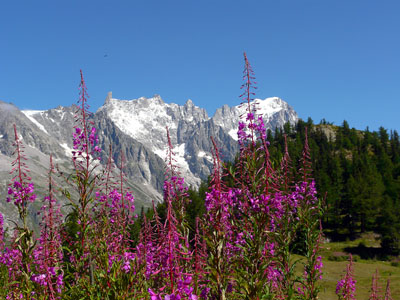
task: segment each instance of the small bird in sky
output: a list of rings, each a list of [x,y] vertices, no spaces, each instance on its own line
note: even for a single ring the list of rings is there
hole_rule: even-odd
[[[108,54],[104,54],[104,57],[108,57]]]

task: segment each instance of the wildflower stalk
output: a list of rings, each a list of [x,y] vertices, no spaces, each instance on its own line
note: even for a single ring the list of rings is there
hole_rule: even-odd
[[[69,250],[69,258],[74,265],[75,274],[69,278],[69,282],[73,285],[84,281],[89,277],[89,282],[93,283],[94,279],[93,274],[93,260],[90,248],[94,246],[90,243],[88,235],[91,229],[93,222],[90,211],[93,207],[94,196],[94,192],[99,182],[99,175],[94,174],[98,164],[96,164],[97,154],[101,149],[97,146],[98,140],[95,129],[92,122],[88,118],[90,114],[88,111],[89,107],[87,103],[88,94],[82,71],[80,71],[80,90],[78,102],[79,106],[75,114],[75,123],[73,137],[73,143],[72,160],[75,173],[73,179],[78,195],[78,201],[74,200],[68,191],[64,193],[70,201],[72,208],[72,212],[67,216],[67,220],[70,219],[70,223],[73,227],[77,225],[77,229],[76,236],[72,236],[70,249]],[[87,285],[84,289],[90,289]]]
[[[18,210],[20,223],[22,223],[22,227],[15,222],[15,234],[12,243],[12,247],[15,252],[14,264],[20,264],[19,270],[10,268],[11,274],[10,279],[16,280],[20,284],[14,283],[11,284],[12,288],[16,288],[18,292],[25,297],[29,297],[33,287],[31,280],[32,272],[31,266],[33,261],[33,253],[36,243],[33,231],[27,226],[28,205],[36,200],[33,183],[28,182],[32,179],[26,174],[30,171],[25,163],[26,159],[23,152],[24,146],[19,138],[15,123],[14,128],[15,139],[14,143],[15,149],[14,154],[16,157],[12,164],[13,167],[11,173],[16,173],[12,180],[12,184],[9,185],[8,192],[7,203],[12,201]]]
[[[41,232],[39,240],[39,246],[34,250],[34,254],[36,267],[36,272],[32,275],[31,280],[35,282],[40,286],[42,291],[49,299],[54,300],[59,298],[64,287],[62,265],[63,254],[62,249],[62,243],[60,233],[60,229],[62,221],[62,216],[60,211],[60,207],[56,204],[56,200],[54,196],[54,182],[52,176],[54,173],[54,168],[52,156],[50,154],[50,165],[48,177],[49,186],[48,189],[48,194],[45,198],[45,203],[41,209],[42,213]]]
[[[249,134],[252,147],[255,146],[255,136],[254,117],[255,111],[256,113],[255,103],[252,103],[253,97],[255,94],[253,90],[257,88],[253,85],[256,83],[255,80],[254,72],[247,58],[246,52],[243,53],[244,57],[245,65],[243,73],[243,78],[245,82],[242,84],[241,89],[244,89],[243,93],[239,96],[243,99],[242,105],[248,106],[246,108],[247,114],[246,118],[249,122],[249,126],[250,134]]]
[[[379,286],[378,284],[379,276],[377,268],[376,271],[372,276],[371,288],[371,292],[370,295],[369,300],[380,300],[379,293]]]
[[[214,139],[211,137],[214,149],[213,154],[213,160],[214,166],[208,193],[206,193],[205,203],[207,212],[205,217],[208,225],[205,230],[205,240],[207,244],[208,253],[207,264],[208,277],[211,282],[211,286],[210,295],[213,299],[224,300],[228,298],[228,288],[230,284],[231,276],[230,272],[231,268],[231,260],[232,256],[229,252],[229,233],[232,233],[229,221],[230,214],[229,211],[231,205],[227,202],[228,198],[227,188],[223,183],[221,179],[222,175],[221,171],[222,167],[219,151]]]
[[[296,187],[296,191],[300,192],[302,196],[297,209],[298,213],[298,220],[302,233],[300,236],[304,238],[304,254],[306,258],[304,265],[304,274],[300,294],[304,296],[304,299],[317,299],[320,288],[318,280],[322,279],[322,258],[319,254],[322,240],[322,225],[321,220],[323,213],[323,209],[321,203],[316,197],[316,192],[315,183],[311,177],[311,164],[309,150],[307,130],[306,128],[304,147],[301,161],[302,167],[300,171],[303,173],[301,185]]]
[[[80,97],[78,102],[80,105],[75,117],[76,121],[74,137],[74,141],[73,162],[76,175],[76,183],[79,195],[79,202],[73,206],[78,210],[78,218],[80,227],[80,246],[83,251],[86,247],[86,235],[90,220],[89,219],[88,210],[90,205],[93,200],[92,194],[96,186],[98,178],[94,173],[97,166],[91,166],[91,162],[96,159],[92,156],[101,150],[94,144],[98,142],[96,135],[96,129],[92,127],[93,123],[88,120],[89,113],[88,111],[89,107],[87,103],[87,97],[88,97],[86,84],[84,80],[82,70],[80,72],[81,79],[80,84]]]
[[[389,280],[388,278],[387,283],[385,291],[385,296],[384,300],[393,300],[392,295],[391,297],[390,282],[390,278]]]
[[[289,183],[292,184],[291,179],[289,172],[290,172],[292,168],[291,163],[291,159],[288,150],[287,140],[287,136],[285,133],[284,138],[284,145],[285,143],[284,155],[281,161],[281,170],[283,174],[281,175],[282,177],[282,187],[284,192],[288,192],[289,190]]]
[[[200,233],[199,224],[200,220],[199,217],[196,217],[195,226],[195,234],[193,240],[194,244],[193,257],[193,262],[194,264],[193,269],[194,277],[193,275],[194,287],[194,294],[198,295],[200,293],[200,289],[206,285],[205,282],[207,273],[205,269],[207,256],[206,249],[204,242],[202,242],[202,238]]]
[[[166,159],[166,166],[164,186],[164,200],[167,210],[165,223],[160,233],[159,240],[159,254],[160,260],[158,266],[159,270],[154,270],[153,273],[160,283],[157,284],[157,288],[149,288],[149,293],[152,299],[161,299],[161,292],[157,292],[157,289],[167,296],[165,298],[179,299],[193,296],[192,279],[193,274],[191,269],[192,253],[189,249],[189,232],[185,218],[185,204],[187,200],[187,188],[185,187],[183,178],[179,177],[179,172],[175,163],[173,149],[169,133],[168,127],[166,127],[168,143]],[[160,273],[162,277],[157,276]]]
[[[356,281],[354,278],[353,259],[351,254],[350,253],[349,262],[346,268],[346,272],[344,276],[341,280],[338,281],[336,289],[336,294],[338,295],[338,299],[343,300],[356,300],[355,296],[356,286],[355,288]]]

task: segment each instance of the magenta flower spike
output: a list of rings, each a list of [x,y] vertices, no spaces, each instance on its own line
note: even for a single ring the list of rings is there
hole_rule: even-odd
[[[2,214],[0,212],[0,258],[1,256],[2,251],[3,253],[4,247],[4,219]]]
[[[88,174],[90,173],[91,160],[97,160],[97,156],[101,149],[97,145],[99,141],[96,133],[96,129],[93,125],[93,122],[89,120],[91,114],[89,111],[89,106],[86,101],[88,97],[86,84],[84,80],[82,70],[80,70],[81,81],[79,86],[80,90],[78,104],[78,108],[75,114],[75,123],[73,137],[73,162],[76,170],[80,170]]]
[[[18,293],[24,297],[29,293],[25,291],[31,289],[32,285],[31,279],[33,264],[33,252],[36,244],[33,231],[29,228],[27,223],[28,205],[36,200],[33,183],[30,182],[31,178],[26,174],[30,171],[25,163],[26,159],[23,152],[24,147],[17,133],[16,125],[14,123],[14,129],[15,139],[14,143],[15,149],[14,154],[16,157],[12,164],[12,171],[9,173],[14,174],[11,185],[9,183],[7,202],[12,202],[17,207],[19,215],[19,221],[14,222],[15,226],[10,248],[5,248],[1,256],[2,263],[8,266],[10,289],[10,294],[15,294],[19,287],[26,289],[22,293]]]
[[[379,297],[379,284],[378,286],[379,274],[377,268],[376,271],[372,276],[371,289],[371,293],[369,299],[370,300],[378,300],[382,299]]]
[[[14,129],[15,139],[14,143],[15,149],[14,154],[16,157],[12,164],[12,169],[11,174],[14,173],[14,176],[10,185],[9,183],[7,202],[13,202],[18,209],[21,218],[24,222],[24,226],[26,227],[27,205],[35,201],[36,195],[34,192],[34,188],[33,183],[29,182],[31,179],[27,174],[29,170],[25,162],[26,158],[24,155],[24,146],[18,136],[16,126],[14,123]]]
[[[255,145],[255,131],[256,127],[255,120],[256,110],[257,110],[255,102],[251,103],[254,99],[255,94],[254,90],[257,89],[255,79],[254,72],[247,58],[246,52],[244,52],[244,58],[245,64],[243,74],[243,78],[244,82],[241,87],[243,93],[239,96],[242,100],[242,106],[246,106],[246,125],[243,127],[244,123],[240,123],[238,132],[239,142],[241,145],[246,142],[247,138],[249,138],[253,146]],[[243,130],[246,126],[250,132],[249,134],[245,134]]]
[[[344,278],[338,281],[336,289],[336,293],[339,297],[339,299],[348,300],[355,300],[356,285],[356,281],[354,278],[353,261],[352,256],[350,253],[349,262],[346,268],[346,272]]]
[[[187,292],[192,291],[191,282],[186,287],[184,283],[187,282],[187,276],[192,276],[191,269],[192,254],[189,250],[188,231],[185,218],[185,206],[187,199],[187,189],[184,185],[183,178],[179,177],[179,172],[175,164],[174,153],[168,128],[166,128],[168,142],[164,188],[164,201],[166,204],[166,218],[164,226],[160,229],[157,229],[157,218],[156,221],[156,227],[158,234],[158,246],[157,250],[158,262],[153,259],[150,267],[153,273],[151,277],[156,278],[164,284],[158,283],[159,293],[155,293],[156,289],[149,289],[149,292],[154,299],[159,299],[163,294],[166,298],[173,299],[186,299]]]
[[[393,300],[392,296],[391,295],[390,285],[390,281],[388,278],[385,292],[385,296],[384,300]]]
[[[101,149],[95,145],[99,142],[96,134],[96,130],[93,126],[93,122],[89,120],[90,112],[88,111],[89,107],[87,100],[88,97],[86,84],[83,75],[82,70],[80,70],[80,76],[78,108],[75,114],[75,123],[73,137],[73,145],[72,158],[76,176],[75,179],[76,188],[79,195],[78,201],[70,199],[77,212],[78,216],[80,247],[82,251],[87,252],[87,228],[91,224],[89,208],[94,198],[92,194],[98,183],[98,177],[94,174],[97,164],[92,164],[97,160],[95,156]]]
[[[41,231],[39,239],[39,245],[34,251],[34,255],[36,267],[36,272],[32,275],[31,280],[42,286],[44,292],[48,297],[50,299],[54,300],[58,298],[64,286],[63,277],[63,273],[61,266],[63,258],[62,241],[60,231],[62,220],[62,216],[59,205],[57,205],[53,190],[55,184],[52,176],[54,173],[54,167],[52,157],[50,154],[49,187],[48,196],[45,197],[45,205],[41,208],[42,220],[40,224]]]
[[[193,239],[194,247],[193,253],[193,257],[194,263],[193,261],[194,279],[194,293],[198,295],[198,290],[202,287],[199,283],[203,281],[206,274],[206,269],[205,271],[207,259],[207,250],[204,246],[204,244],[201,240],[202,238],[200,234],[199,227],[199,221],[200,223],[199,217],[196,217],[196,222],[195,235]]]
[[[170,136],[168,127],[166,127],[168,144],[167,147],[167,153],[165,161],[166,165],[164,187],[164,201],[171,204],[173,208],[175,217],[177,218],[177,222],[180,224],[184,221],[185,207],[189,200],[187,192],[187,188],[184,183],[184,179],[181,175],[178,167],[176,164],[175,153],[173,152],[173,148]]]

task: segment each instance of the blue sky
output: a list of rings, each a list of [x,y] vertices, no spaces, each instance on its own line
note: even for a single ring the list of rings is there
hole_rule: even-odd
[[[368,126],[375,131],[379,126],[400,131],[400,1],[354,0],[250,0],[244,1],[200,0],[91,1],[87,0],[51,1],[12,0],[0,2],[0,100],[12,102],[22,109],[44,109],[76,103],[78,97],[79,69],[83,70],[93,111],[102,105],[109,90],[115,98],[130,99],[158,94],[167,102],[184,103],[190,98],[196,105],[206,108],[210,116],[223,104],[235,105],[239,103],[241,76],[243,68],[243,51],[246,51],[257,77],[259,98],[279,96],[293,106],[303,120],[310,117],[317,123],[323,118],[340,125],[345,118],[353,128],[364,129]]]

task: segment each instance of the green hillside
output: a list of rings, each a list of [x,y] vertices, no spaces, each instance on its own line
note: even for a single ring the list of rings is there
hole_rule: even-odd
[[[305,136],[305,128],[308,127],[308,136],[315,179],[320,198],[325,198],[325,206],[326,210],[323,221],[324,232],[332,241],[352,240],[358,237],[363,233],[371,231],[379,235],[382,249],[352,249],[363,258],[378,258],[383,259],[389,255],[398,255],[400,247],[400,143],[398,131],[389,132],[382,127],[375,133],[368,130],[360,131],[350,127],[345,120],[341,126],[336,126],[323,121],[316,125],[310,119],[306,122],[300,120],[294,128],[287,124],[283,130],[276,130],[275,135],[269,134],[271,156],[277,161],[284,154],[285,134],[287,137],[288,151],[294,164],[299,161]]]

